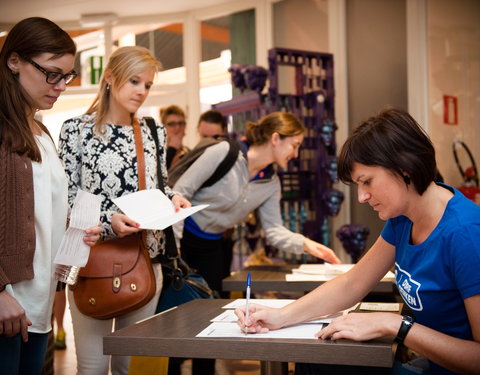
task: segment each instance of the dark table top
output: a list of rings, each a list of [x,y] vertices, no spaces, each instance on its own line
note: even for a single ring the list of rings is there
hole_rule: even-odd
[[[242,270],[233,273],[222,281],[222,291],[245,291],[247,274],[250,272],[252,280],[252,292],[259,291],[288,291],[307,292],[313,290],[325,281],[304,281],[286,282],[285,274],[290,274],[292,269],[300,267],[297,265],[261,265],[259,266],[250,266]],[[372,291],[378,293],[393,293],[396,288],[394,282],[387,280],[381,280]]]
[[[218,299],[200,299],[194,300],[144,321],[117,331],[104,337],[104,354],[136,356],[163,356],[174,357],[231,359],[290,362],[301,362],[386,367],[391,367],[393,362],[393,339],[385,338],[363,342],[355,342],[347,340],[341,340],[335,341],[327,340],[255,338],[255,335],[249,335],[244,338],[200,338],[194,337],[210,324],[210,320],[222,312],[222,307],[232,300]]]

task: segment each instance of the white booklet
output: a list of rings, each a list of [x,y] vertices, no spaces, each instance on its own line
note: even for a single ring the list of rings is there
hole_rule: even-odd
[[[141,190],[112,200],[123,212],[126,215],[140,224],[140,228],[145,229],[153,229],[162,230],[191,215],[209,206],[207,205],[199,205],[181,209],[175,213],[175,207],[169,198],[162,192],[158,189],[153,189],[149,190]]]
[[[69,225],[63,237],[57,253],[54,259],[54,263],[69,266],[78,266],[82,267],[86,265],[89,256],[90,250],[89,246],[84,243],[83,238],[85,235],[85,230],[91,227],[95,227],[99,223],[101,204],[101,197],[78,189],[71,212]]]

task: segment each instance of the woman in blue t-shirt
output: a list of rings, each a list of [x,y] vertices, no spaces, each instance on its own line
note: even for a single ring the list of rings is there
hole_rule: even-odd
[[[343,182],[358,184],[358,201],[368,203],[386,223],[381,235],[372,247],[351,271],[324,284],[295,302],[281,309],[273,309],[251,304],[249,320],[245,322],[244,310],[238,308],[239,323],[243,328],[246,324],[250,332],[262,332],[303,322],[319,316],[348,308],[363,298],[391,268],[395,267],[396,283],[402,297],[412,312],[412,317],[384,312],[349,314],[338,318],[317,333],[318,338],[335,340],[343,338],[360,341],[389,336],[429,360],[429,372],[435,374],[468,373],[480,374],[480,207],[464,197],[459,191],[447,185],[434,182],[436,170],[434,147],[425,132],[408,113],[397,109],[388,109],[364,122],[356,129],[343,146],[338,163],[338,175]]]

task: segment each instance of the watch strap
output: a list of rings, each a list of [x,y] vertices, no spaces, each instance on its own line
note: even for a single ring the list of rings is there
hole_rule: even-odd
[[[414,319],[410,316],[406,315],[404,315],[402,319],[402,322],[396,337],[395,342],[402,345],[408,333],[414,323]]]

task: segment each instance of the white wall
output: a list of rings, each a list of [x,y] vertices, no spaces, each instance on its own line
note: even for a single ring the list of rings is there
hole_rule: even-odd
[[[439,168],[447,184],[459,187],[462,183],[462,178],[455,164],[452,149],[452,141],[461,140],[466,143],[476,159],[477,167],[480,167],[480,26],[480,0],[436,0],[427,2],[428,51],[429,59],[428,63],[429,71],[429,102],[430,134],[436,148]],[[458,98],[458,126],[444,125],[443,116],[443,95],[450,95]],[[462,166],[465,170],[470,164],[465,159]]]

